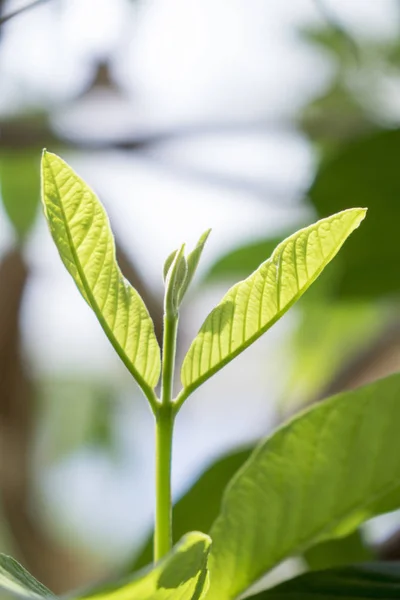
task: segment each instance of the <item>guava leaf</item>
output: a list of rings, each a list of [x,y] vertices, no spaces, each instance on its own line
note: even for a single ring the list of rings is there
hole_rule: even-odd
[[[265,262],[248,278],[232,287],[213,311],[209,314],[189,349],[182,366],[181,375],[183,389],[181,398],[186,397],[195,389],[254,342],[274,324],[301,296],[314,281],[339,250],[352,231],[357,228],[365,216],[367,210],[360,208],[346,210],[321,221],[299,231],[279,244],[269,259]]]
[[[45,215],[53,238],[64,264],[74,280],[79,290],[94,312],[111,343],[125,365],[142,388],[148,392],[156,386],[160,373],[160,351],[154,331],[154,326],[142,299],[123,276],[116,262],[114,240],[105,210],[94,193],[61,158],[45,151],[42,160],[42,197]]]
[[[186,535],[175,547],[172,552],[153,569],[146,574],[139,576],[132,576],[125,581],[92,590],[74,597],[74,599],[119,600],[200,600],[207,588],[208,583],[207,572],[207,562],[211,541],[209,536],[195,532]]]
[[[182,302],[184,296],[189,286],[192,281],[197,269],[204,247],[209,236],[211,232],[211,229],[208,229],[199,239],[193,251],[188,254],[187,261],[187,274],[179,293],[179,301]]]
[[[167,316],[178,314],[179,304],[179,294],[181,287],[184,283],[187,273],[187,265],[184,253],[185,249],[185,244],[183,244],[179,250],[175,254],[167,272],[165,280],[165,288],[164,309]]]
[[[339,598],[343,600],[370,600],[376,598],[388,600],[400,598],[400,568],[398,563],[367,563],[358,565],[307,573],[249,598],[248,600],[332,600]]]
[[[288,557],[302,554],[309,548],[323,541],[349,535],[363,522],[375,515],[397,509],[400,505],[400,438],[398,434],[400,423],[400,373],[354,391],[342,393],[314,406],[279,429],[256,450],[227,488],[220,513],[209,533],[214,542],[209,562],[210,576],[210,589],[206,600],[227,600],[236,597],[269,570]]]
[[[106,583],[87,590],[74,593],[62,598],[69,598],[73,600],[93,599],[100,600],[200,600],[207,586],[207,562],[211,541],[209,537],[203,534],[195,532],[185,536],[167,556],[150,571],[146,571],[113,583]],[[30,600],[40,598],[57,598],[37,581],[15,561],[4,555],[0,555],[0,588],[13,595]]]

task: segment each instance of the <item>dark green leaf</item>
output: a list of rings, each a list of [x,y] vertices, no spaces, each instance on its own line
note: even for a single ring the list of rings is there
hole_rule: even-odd
[[[400,599],[400,567],[398,563],[369,563],[359,565],[322,571],[318,571],[299,576],[274,588],[253,596],[248,600],[334,600],[338,599],[345,600],[368,600],[376,598],[383,600]]]
[[[309,192],[309,196],[318,213],[322,217],[352,204],[362,203],[369,208],[370,215],[357,236],[353,236],[345,246],[340,255],[342,269],[336,291],[336,297],[341,298],[380,297],[390,294],[398,294],[400,290],[400,278],[396,275],[400,261],[400,246],[397,242],[400,219],[400,184],[399,167],[400,145],[400,129],[389,131],[382,131],[356,141],[348,145],[334,158],[322,165]]]

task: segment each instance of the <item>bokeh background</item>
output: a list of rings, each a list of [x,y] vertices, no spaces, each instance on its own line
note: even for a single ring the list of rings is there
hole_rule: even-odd
[[[226,456],[205,487],[211,505],[218,504],[218,486],[242,459],[245,449],[295,411],[332,393],[357,386],[400,368],[400,243],[400,2],[393,0],[297,0],[293,2],[275,0],[84,0],[0,1],[0,550],[14,555],[53,591],[63,591],[146,562],[142,549],[151,529],[153,510],[153,424],[151,412],[60,262],[39,206],[39,162],[43,146],[62,155],[96,191],[108,210],[116,238],[121,268],[147,302],[160,338],[162,327],[162,267],[165,257],[184,241],[193,246],[204,229],[213,228],[195,283],[182,310],[179,344],[179,362],[205,316],[231,284],[251,273],[287,234],[317,218],[351,206],[368,206],[368,218],[301,302],[264,337],[192,396],[178,418],[174,451],[173,490],[177,500],[216,459]],[[366,525],[362,539],[382,558],[400,558],[399,515],[391,515]],[[181,528],[192,527],[190,513],[195,505],[182,504]]]

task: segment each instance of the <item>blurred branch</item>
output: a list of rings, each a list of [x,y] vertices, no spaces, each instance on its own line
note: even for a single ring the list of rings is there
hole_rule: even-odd
[[[0,26],[1,26],[12,19],[24,13],[29,11],[34,8],[49,1],[50,0],[34,0],[34,1],[2,17],[0,15]]]
[[[0,455],[3,459],[0,463],[0,494],[2,509],[14,543],[17,556],[30,571],[54,591],[62,592],[83,584],[92,573],[88,573],[88,565],[62,548],[44,532],[39,520],[32,507],[32,485],[31,464],[34,424],[35,393],[22,356],[20,336],[20,312],[28,277],[28,269],[19,250],[12,250],[5,256],[0,265],[0,358]]]
[[[213,122],[209,123],[205,122],[193,123],[185,125],[176,125],[168,128],[139,133],[127,139],[108,141],[77,139],[55,134],[46,120],[35,117],[0,122],[0,151],[7,150],[14,150],[31,148],[56,147],[64,146],[70,149],[83,150],[142,150],[147,149],[157,144],[186,140],[196,136],[223,135],[246,135],[251,134],[264,135],[274,133],[283,133],[294,130],[288,123],[269,122],[261,121]]]

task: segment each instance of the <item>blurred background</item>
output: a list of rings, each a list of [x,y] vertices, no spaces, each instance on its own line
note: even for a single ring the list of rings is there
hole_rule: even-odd
[[[179,362],[208,312],[233,282],[250,274],[286,235],[320,217],[351,206],[368,206],[368,218],[301,302],[263,338],[194,394],[179,414],[174,447],[173,490],[178,500],[206,468],[202,483],[210,501],[181,501],[177,530],[207,527],[219,502],[219,487],[248,454],[246,449],[297,410],[332,393],[348,389],[400,369],[399,269],[400,177],[400,2],[396,0],[298,0],[289,3],[278,0],[65,0],[0,0],[0,550],[12,554],[56,593],[147,562],[153,510],[153,418],[148,407],[62,265],[48,233],[39,204],[39,166],[42,147],[61,154],[96,191],[108,210],[116,239],[121,269],[147,302],[160,339],[162,324],[162,267],[165,257],[185,240],[191,247],[206,228],[213,227],[196,280],[182,310],[179,344]],[[387,558],[400,558],[399,515],[391,515],[368,524],[351,546]]]

